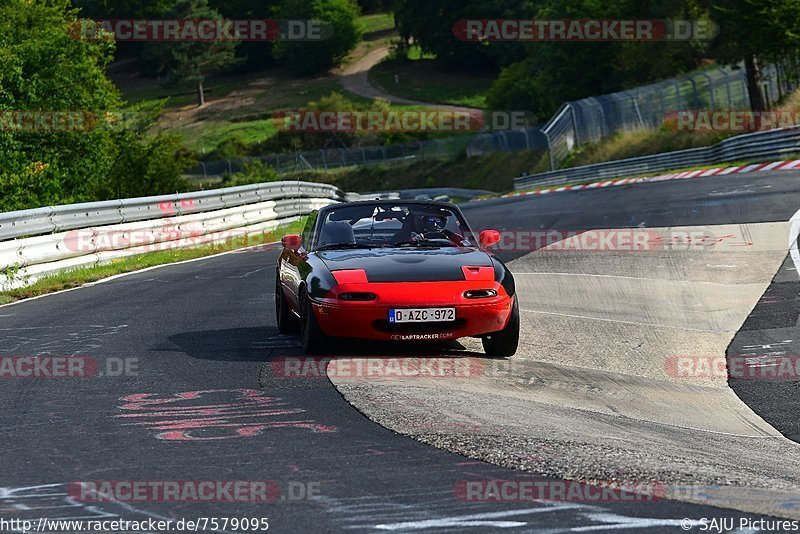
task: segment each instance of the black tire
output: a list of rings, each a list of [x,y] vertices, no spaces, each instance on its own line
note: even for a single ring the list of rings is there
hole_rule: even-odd
[[[485,353],[490,357],[511,357],[516,353],[519,343],[520,315],[518,301],[515,295],[511,315],[507,324],[503,330],[485,336],[482,340]]]
[[[296,317],[291,311],[282,289],[279,276],[276,281],[275,296],[275,301],[276,319],[279,332],[283,334],[293,334],[297,332],[299,328],[299,324]]]
[[[302,290],[300,298],[300,308],[301,312],[300,323],[300,336],[303,349],[306,354],[324,354],[331,350],[332,346],[332,338],[323,333],[320,328],[311,307],[311,302],[306,292]]]

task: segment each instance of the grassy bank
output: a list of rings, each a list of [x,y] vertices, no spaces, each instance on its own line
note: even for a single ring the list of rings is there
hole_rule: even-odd
[[[585,145],[574,151],[566,161],[562,164],[560,168],[582,166],[597,163],[624,159],[712,145],[719,142],[732,134],[680,132],[660,129],[654,130],[622,133],[598,143]]]
[[[454,160],[430,160],[418,161],[404,165],[395,165],[389,166],[377,165],[328,171],[306,171],[290,175],[284,175],[282,179],[297,179],[309,181],[330,183],[346,191],[364,192],[432,187],[453,187],[483,189],[500,192],[512,189],[513,179],[541,157],[541,152],[523,151],[512,153],[497,153],[471,158],[461,157]]]
[[[369,71],[369,81],[394,96],[420,101],[462,106],[482,109],[486,107],[486,93],[496,77],[496,72],[475,72],[448,70],[430,56],[422,56],[415,47],[407,58],[397,57],[389,57]]]

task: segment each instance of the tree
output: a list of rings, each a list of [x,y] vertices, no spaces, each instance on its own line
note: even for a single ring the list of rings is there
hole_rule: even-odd
[[[116,110],[121,102],[119,93],[103,72],[113,53],[114,43],[110,37],[89,41],[76,38],[77,13],[70,8],[68,0],[7,0],[0,9],[0,115],[0,211],[64,201],[80,201],[89,197],[92,184],[107,173],[113,162],[114,145],[111,133],[100,129],[82,129],[78,121],[65,129],[47,120],[25,131],[19,130],[21,112],[27,112],[46,119],[48,113],[68,113],[76,117],[93,116]]]
[[[145,55],[157,65],[157,72],[165,73],[173,83],[190,82],[196,85],[198,106],[203,106],[205,102],[204,80],[206,75],[210,72],[231,66],[236,63],[235,52],[237,41],[219,39],[214,41],[200,40],[185,40],[151,43]],[[167,16],[171,19],[206,20],[223,20],[222,14],[208,6],[208,0],[179,0]]]
[[[340,64],[356,46],[363,32],[358,20],[359,9],[353,0],[284,0],[281,7],[281,18],[286,19],[316,20],[332,27],[332,33],[326,40],[281,40],[276,47],[276,55],[287,67],[299,75],[309,75],[323,73]]]
[[[81,16],[97,19],[121,19],[130,18],[139,19],[159,17],[168,12],[175,4],[175,0],[73,0],[74,6],[81,9]]]
[[[152,130],[161,113],[164,102],[156,104],[144,103],[129,107],[106,122],[103,126],[111,131],[117,148],[113,165],[105,177],[98,182],[93,194],[95,198],[125,198],[146,196],[158,193],[171,193],[186,190],[190,185],[189,180],[182,176],[183,170],[197,164],[196,158],[184,147],[182,139],[179,135],[167,132],[161,132],[152,136],[147,133]]]
[[[244,19],[279,19],[281,0],[209,0],[210,6],[218,11],[227,18]],[[249,70],[261,70],[276,63],[274,56],[274,41],[243,41],[237,46],[236,57],[241,60],[240,66]]]
[[[487,94],[487,101],[493,109],[525,109],[533,111],[538,117],[548,117],[565,101],[609,93],[663,79],[696,68],[704,54],[705,43],[684,41],[630,42],[615,41],[603,42],[580,42],[547,41],[517,45],[526,50],[526,59],[504,69]],[[693,19],[702,17],[703,10],[694,6],[690,0],[624,0],[611,4],[598,0],[540,0],[536,5],[530,4],[528,8],[536,8],[534,13],[527,12],[524,16],[539,19]]]
[[[762,80],[761,66],[764,61],[781,61],[789,55],[796,55],[800,38],[800,3],[795,0],[725,0],[725,2],[715,2],[712,7],[712,17],[719,27],[719,34],[714,44],[715,55],[719,62],[732,65],[744,62],[750,106],[753,111],[760,111],[767,108],[768,104],[761,89]]]
[[[76,11],[70,8],[67,0],[6,0],[0,9],[0,158],[0,212],[48,205],[118,198],[120,194],[149,195],[169,193],[187,187],[181,176],[183,169],[192,163],[176,136],[168,135],[152,137],[146,133],[159,113],[159,108],[130,110],[133,122],[115,123],[123,104],[119,94],[104,72],[114,53],[113,35],[103,33],[99,39],[82,39]],[[55,117],[68,117],[74,120],[57,123]],[[29,122],[32,116],[43,118],[43,122]]]
[[[464,68],[490,68],[498,65],[497,54],[520,52],[514,58],[521,59],[520,54],[525,50],[517,43],[500,43],[461,41],[454,35],[453,29],[455,22],[461,19],[516,18],[530,11],[527,1],[513,0],[396,0],[395,17],[402,40],[407,43],[412,41],[427,53],[435,54],[438,60],[449,65]]]

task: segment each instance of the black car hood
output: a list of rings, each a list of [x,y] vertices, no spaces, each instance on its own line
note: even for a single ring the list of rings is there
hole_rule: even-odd
[[[333,250],[317,252],[318,256],[331,271],[350,269],[365,269],[369,282],[391,282],[452,281],[465,280],[462,266],[493,266],[490,256],[485,252],[472,248],[445,247],[437,249],[398,248],[359,250]]]

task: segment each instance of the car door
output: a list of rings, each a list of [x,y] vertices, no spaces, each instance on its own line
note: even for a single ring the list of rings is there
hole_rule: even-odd
[[[299,312],[298,288],[302,279],[302,273],[308,273],[307,262],[307,250],[313,238],[314,227],[317,219],[317,211],[313,211],[308,217],[307,221],[302,234],[302,238],[303,242],[301,248],[296,251],[286,250],[281,256],[282,263],[280,267],[281,279],[290,307],[295,311]]]

